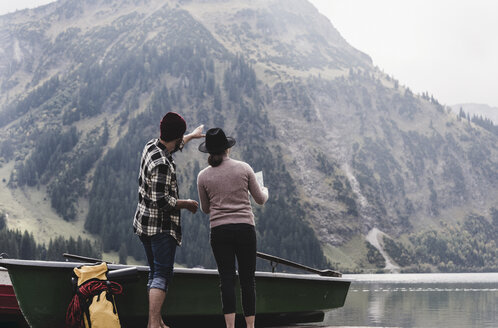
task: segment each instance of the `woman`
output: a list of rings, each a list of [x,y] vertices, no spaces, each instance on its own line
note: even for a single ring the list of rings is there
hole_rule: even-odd
[[[213,128],[206,132],[205,141],[199,147],[199,151],[210,154],[208,160],[209,166],[199,173],[197,183],[201,210],[210,215],[211,236],[210,240],[213,253],[217,264],[220,277],[223,312],[227,328],[233,328],[235,323],[235,311],[236,307],[235,284],[236,274],[235,259],[237,259],[242,298],[242,304],[247,328],[254,328],[256,299],[255,298],[256,237],[254,219],[249,196],[249,192],[258,204],[262,205],[268,200],[268,188],[259,186],[252,168],[245,162],[234,160],[229,157],[230,149],[235,143],[234,139],[226,136],[221,128]]]

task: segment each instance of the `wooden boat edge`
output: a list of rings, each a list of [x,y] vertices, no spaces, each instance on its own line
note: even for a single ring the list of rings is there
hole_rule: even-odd
[[[4,267],[8,270],[9,266],[35,267],[58,268],[64,268],[71,269],[83,265],[93,265],[93,263],[70,262],[66,261],[51,261],[31,260],[9,259],[0,259],[0,267]],[[310,280],[350,282],[353,280],[340,277],[335,277],[321,276],[317,274],[303,274],[271,272],[256,271],[256,277],[269,278],[296,279]],[[185,274],[218,275],[218,271],[216,269],[194,268],[174,268],[174,273]],[[136,267],[139,272],[148,272],[150,267],[141,265],[136,266],[120,264],[108,264],[109,270],[114,270],[126,268]]]

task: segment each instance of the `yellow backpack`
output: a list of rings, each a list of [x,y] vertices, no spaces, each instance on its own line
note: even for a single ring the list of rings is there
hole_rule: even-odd
[[[68,308],[66,316],[66,326],[72,328],[120,328],[120,322],[114,298],[114,295],[121,294],[122,288],[120,284],[107,280],[107,273],[108,271],[107,264],[104,262],[97,265],[86,265],[74,269],[74,278],[77,278],[77,285],[75,294]]]

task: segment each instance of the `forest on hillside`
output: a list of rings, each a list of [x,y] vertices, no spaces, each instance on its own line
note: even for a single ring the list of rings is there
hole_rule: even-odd
[[[81,88],[72,98],[82,100],[71,105],[76,109],[62,111],[63,125],[37,132],[33,138],[34,148],[38,150],[17,164],[15,174],[10,177],[9,188],[46,185],[52,206],[65,221],[75,220],[78,195],[87,195],[90,206],[85,225],[86,230],[100,237],[101,241],[92,252],[74,247],[75,240],[57,239],[47,249],[69,249],[95,257],[105,252],[118,252],[122,263],[130,256],[139,261],[144,261],[143,249],[132,231],[131,223],[137,200],[137,175],[139,156],[143,146],[150,138],[154,138],[157,120],[168,110],[181,112],[183,108],[200,107],[205,109],[187,113],[196,121],[222,127],[228,122],[241,140],[251,140],[250,144],[239,144],[241,159],[253,164],[256,171],[263,170],[273,196],[264,208],[256,208],[259,250],[318,267],[339,266],[333,262],[328,264],[315,233],[306,221],[305,207],[294,206],[301,202],[294,193],[294,183],[284,163],[279,160],[282,151],[279,146],[266,142],[275,138],[275,129],[269,122],[264,108],[268,95],[261,94],[254,70],[241,56],[234,56],[227,62],[222,81],[215,80],[215,63],[204,48],[188,47],[181,49],[177,48],[157,58],[153,57],[143,63],[123,57],[117,69],[126,69],[135,77],[135,84],[126,84],[129,75],[121,76],[121,82],[103,80],[98,84]],[[456,239],[453,230],[465,233],[468,226],[448,226],[440,231],[433,230],[410,234],[409,216],[413,213],[414,207],[409,198],[405,198],[404,212],[398,212],[399,231],[409,233],[409,245],[389,239],[385,241],[386,249],[393,259],[407,271],[422,271],[433,270],[446,271],[496,269],[493,245],[497,231],[478,229],[475,237]],[[392,137],[391,126],[396,122],[383,122],[382,128],[388,138],[375,140],[365,136],[363,145],[352,145],[356,151],[352,162],[357,174],[356,178],[375,209],[380,223],[386,226],[393,224],[386,215],[384,200],[377,191],[386,196],[397,190],[404,196],[404,177],[399,174],[393,175],[402,165],[391,155]],[[129,127],[118,143],[103,154],[109,140],[109,129],[107,120],[84,135],[75,130],[73,122],[100,114],[98,110],[83,101],[90,93],[93,103],[105,103],[106,94],[144,93],[140,86],[147,84],[150,77],[145,65],[155,63],[152,70],[157,76],[168,74],[183,82],[155,86],[145,111],[133,117],[129,115],[138,104],[132,96],[120,116],[119,125]],[[193,214],[184,212],[182,222],[185,241],[178,253],[177,262],[187,266],[215,267],[215,263],[208,246],[209,230],[207,217],[201,213]],[[417,160],[408,167],[415,178],[425,171],[424,159],[435,159],[443,137],[436,134],[431,139],[415,132],[404,133],[398,129],[403,141]],[[335,177],[332,187],[339,202],[345,203],[344,217],[358,217],[358,205],[347,179],[342,176],[335,163],[331,163],[321,152],[316,157],[320,171]],[[179,170],[181,197],[197,199],[194,180],[204,163],[192,160]],[[453,180],[454,196],[465,196],[465,183],[460,169],[454,161],[452,166],[448,166],[447,178]],[[9,234],[10,252],[22,256],[26,254],[15,250],[23,239],[34,243],[31,235],[17,231],[4,230],[3,234]],[[429,212],[436,216],[442,208],[430,179],[427,183],[432,206]],[[365,259],[367,265],[382,266],[383,259],[367,244],[368,253]],[[311,101],[297,89],[285,96],[305,106]],[[30,253],[30,258],[43,258],[48,251],[37,245]],[[90,66],[87,71],[81,70],[89,81],[98,79],[98,73]],[[492,168],[476,157],[480,167],[488,173],[490,179],[495,179]],[[62,94],[47,86],[35,95],[44,98],[51,98],[43,92]],[[83,178],[93,170],[91,189],[86,190]],[[454,250],[455,244],[471,250],[479,240],[482,251]],[[413,95],[407,94],[402,115],[411,108]],[[428,258],[423,254],[437,254],[436,247],[441,256]],[[145,50],[138,58],[153,56]],[[311,114],[304,111],[303,115],[313,121]],[[485,231],[495,232],[491,236],[483,235]],[[435,233],[438,243],[431,242]],[[353,268],[340,268],[347,272]]]
[[[140,11],[117,5],[117,1],[71,1],[45,12],[41,22],[13,22],[6,28],[5,43],[17,44],[26,58],[19,61],[13,57],[0,63],[5,70],[0,89],[5,95],[0,112],[0,164],[16,164],[3,181],[8,188],[47,190],[46,196],[57,215],[71,224],[79,220],[99,243],[62,237],[40,246],[32,233],[7,229],[4,215],[0,221],[3,247],[13,257],[52,259],[64,251],[95,257],[118,252],[121,264],[129,260],[144,262],[143,248],[131,228],[137,200],[137,177],[142,146],[158,135],[158,122],[167,111],[180,112],[190,125],[220,126],[237,139],[235,158],[246,161],[257,171],[263,171],[271,197],[264,207],[254,206],[259,250],[311,266],[339,268],[344,271],[381,270],[385,262],[379,252],[364,240],[370,230],[377,227],[389,236],[382,242],[389,255],[406,271],[429,271],[497,270],[496,196],[498,183],[498,129],[490,120],[465,114],[453,115],[431,95],[417,95],[372,65],[368,58],[342,41],[325,40],[326,32],[315,33],[312,21],[306,35],[293,35],[293,42],[275,37],[277,23],[293,28],[292,16],[269,14],[258,20],[253,9],[232,12],[234,19],[212,28],[178,4]],[[211,268],[215,266],[209,246],[208,216],[183,212],[182,219],[184,242],[177,254],[178,264]],[[207,165],[204,157],[189,145],[183,153],[176,153],[181,198],[197,199],[196,176]],[[87,22],[84,16],[98,4],[109,17],[107,22]],[[344,267],[334,256],[359,256]],[[62,27],[66,20],[82,20],[90,25]],[[312,57],[298,47],[302,44],[314,48]],[[269,264],[259,263],[259,267],[269,269]],[[230,50],[229,44],[241,46]]]
[[[5,258],[10,258],[32,260],[64,261],[63,253],[78,254],[94,258],[102,258],[102,248],[99,242],[92,242],[87,239],[83,239],[79,237],[75,239],[71,237],[67,239],[61,236],[54,239],[50,239],[48,245],[42,244],[38,244],[35,240],[33,234],[26,231],[22,232],[18,230],[13,230],[7,229],[5,219],[5,214],[0,211],[0,244],[1,256]]]
[[[480,215],[469,215],[463,223],[453,225],[445,224],[442,230],[429,229],[425,231],[409,234],[408,242],[396,241],[387,237],[383,238],[385,250],[396,263],[402,267],[402,272],[431,272],[435,271],[446,272],[498,272],[498,259],[498,212],[497,208],[491,208],[489,212],[490,219]]]
[[[207,106],[206,110],[187,113],[188,117],[197,116],[194,120],[217,126],[224,126],[226,117],[230,119],[237,138],[252,142],[238,145],[241,159],[253,164],[255,170],[263,170],[269,187],[274,195],[264,207],[256,210],[260,251],[290,258],[311,265],[322,267],[327,265],[320,245],[313,231],[306,221],[304,213],[292,205],[299,202],[293,192],[295,188],[284,164],[279,161],[279,148],[267,144],[265,140],[274,138],[274,128],[270,125],[263,109],[263,100],[259,94],[255,72],[240,55],[229,59],[222,81],[215,81],[213,60],[206,56],[206,49],[196,47],[180,49],[176,48],[160,57],[131,63],[129,58],[122,58],[118,65],[117,71],[126,69],[128,73],[119,80],[103,80],[99,83],[87,83],[93,89],[81,88],[74,98],[83,102],[75,102],[72,119],[63,113],[63,126],[41,131],[33,140],[36,151],[19,164],[9,182],[10,187],[47,185],[52,207],[67,221],[75,220],[78,195],[87,194],[90,206],[85,226],[90,233],[100,236],[102,241],[102,252],[116,251],[123,257],[132,256],[137,260],[144,260],[143,248],[133,233],[131,223],[137,203],[137,177],[139,158],[142,148],[148,140],[157,136],[156,126],[159,118],[166,112],[171,110],[183,113],[185,108]],[[128,102],[129,110],[122,112],[120,125],[128,125],[127,132],[116,145],[110,149],[100,158],[107,143],[109,133],[106,122],[83,136],[71,125],[74,121],[100,114],[95,108],[82,100],[91,99],[94,104],[104,104],[108,94],[124,94],[128,92],[142,92],[140,85],[146,85],[153,78],[145,67],[150,62],[150,71],[157,75],[168,74],[185,81],[180,86],[163,84],[153,89],[151,100],[144,113],[128,119],[127,114],[139,104]],[[185,241],[177,254],[177,262],[189,266],[215,267],[215,263],[208,246],[209,230],[207,217],[201,213],[193,214],[185,212],[181,215]],[[197,199],[195,179],[204,163],[190,161],[186,167],[179,168],[179,178],[181,197]],[[89,80],[96,81],[100,75],[90,66],[87,71],[80,69],[79,73]],[[94,167],[92,189],[85,191],[82,179]],[[141,58],[152,55],[144,51],[135,58]],[[130,75],[134,76],[135,84],[128,84]],[[50,88],[43,88],[44,92],[52,92]],[[72,163],[68,168],[67,161]]]

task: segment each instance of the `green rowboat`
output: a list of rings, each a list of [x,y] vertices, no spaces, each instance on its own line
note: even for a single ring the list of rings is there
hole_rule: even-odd
[[[297,274],[256,272],[257,300],[257,325],[323,321],[325,311],[343,306],[351,281],[338,277],[324,277],[317,274]],[[59,262],[4,259],[0,259],[0,267],[7,268],[20,308],[28,324],[33,328],[51,328],[64,327],[66,310],[73,296],[71,277],[74,268],[84,264],[76,262]],[[166,323],[182,326],[191,326],[196,322],[206,323],[211,322],[223,323],[218,274],[216,270],[175,268],[173,282],[169,288],[163,311]],[[137,266],[136,277],[131,281],[122,281],[124,294],[116,296],[117,307],[123,327],[137,327],[146,326],[148,310],[146,283],[149,270],[148,266]],[[128,268],[132,266],[108,264],[109,271]],[[237,313],[242,313],[239,299]]]

